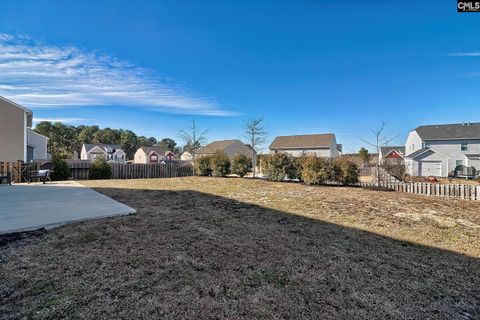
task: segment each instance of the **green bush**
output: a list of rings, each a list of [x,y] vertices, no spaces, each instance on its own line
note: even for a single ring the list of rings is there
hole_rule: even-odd
[[[225,176],[230,173],[230,161],[226,153],[222,151],[216,151],[213,155],[211,159],[211,172],[212,176],[217,177],[221,177]]]
[[[304,161],[309,157],[307,156],[303,155],[299,157],[290,157],[289,162],[289,164],[287,168],[287,177],[290,179],[297,179],[301,181],[303,181],[301,174]]]
[[[233,159],[232,161],[231,168],[231,172],[240,176],[241,177],[243,177],[251,170],[252,166],[252,160],[243,154],[236,154]]]
[[[53,173],[51,175],[51,179],[55,181],[60,181],[67,180],[70,176],[70,171],[68,163],[60,157],[56,156],[52,157],[52,163],[55,165]]]
[[[359,172],[357,165],[351,161],[342,157],[338,157],[340,158],[335,159],[333,163],[335,173],[334,178],[337,181],[345,185],[353,184],[358,182]]]
[[[269,179],[275,181],[282,181],[288,174],[291,164],[290,158],[287,154],[281,153],[271,154],[262,156],[262,161],[261,166],[263,174]]]
[[[195,174],[201,176],[209,176],[212,174],[211,163],[212,156],[199,156],[201,157],[196,157],[194,164]]]
[[[332,166],[330,161],[320,158],[319,158],[314,155],[306,156],[302,159],[301,164],[301,180],[310,185],[319,185],[324,183],[327,181],[332,179],[334,174]]]
[[[90,167],[89,172],[89,179],[110,179],[112,175],[112,172],[111,167],[106,161],[103,157],[97,157],[94,161]]]

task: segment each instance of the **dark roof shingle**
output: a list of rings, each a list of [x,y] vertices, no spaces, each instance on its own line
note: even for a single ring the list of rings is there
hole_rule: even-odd
[[[431,149],[423,148],[421,149],[419,149],[405,156],[408,158],[412,158],[413,159],[426,152],[430,150]]]
[[[224,140],[214,141],[210,143],[203,147],[199,148],[196,152],[198,154],[212,154],[219,150],[223,151],[227,148],[233,144],[238,142],[243,144],[240,140],[236,139],[231,139],[233,140]],[[245,144],[246,146],[251,148],[250,145]]]
[[[480,139],[480,123],[464,123],[460,124],[455,124],[433,125],[418,126],[415,130],[418,134],[422,140],[451,140],[474,139]]]
[[[331,133],[325,134],[313,134],[301,135],[281,136],[277,136],[268,148],[272,149],[282,149],[309,148],[317,148],[330,147],[335,137],[335,135]]]
[[[146,155],[153,151],[159,155],[160,155],[164,156],[169,151],[167,148],[158,146],[152,146],[148,147],[146,146],[142,146],[140,149],[144,151]]]

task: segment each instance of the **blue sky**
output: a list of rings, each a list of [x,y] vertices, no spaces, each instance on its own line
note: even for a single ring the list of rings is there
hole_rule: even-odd
[[[126,128],[148,136],[178,138],[178,131],[187,127],[194,117],[201,128],[209,130],[208,140],[242,138],[242,122],[249,117],[264,117],[269,129],[269,142],[277,135],[334,132],[347,153],[356,151],[365,144],[358,138],[371,139],[371,130],[383,120],[389,120],[388,133],[400,136],[394,143],[403,144],[409,130],[425,123],[480,122],[480,39],[476,33],[480,28],[480,13],[458,14],[455,1],[376,1],[277,1],[40,1],[2,0],[0,6],[0,94],[33,109],[36,119],[58,119],[71,124],[98,124],[103,127]]]

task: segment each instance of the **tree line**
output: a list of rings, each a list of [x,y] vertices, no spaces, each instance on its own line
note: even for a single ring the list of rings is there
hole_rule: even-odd
[[[34,131],[49,138],[48,151],[53,157],[68,158],[72,158],[76,152],[80,153],[83,143],[118,144],[125,151],[128,159],[132,159],[137,149],[143,146],[161,146],[178,153],[180,150],[175,141],[170,138],[165,138],[158,141],[155,137],[150,137],[140,136],[130,130],[106,128],[100,128],[96,125],[89,126],[87,125],[77,125],[79,126],[68,125],[58,122],[53,123],[48,121],[42,121],[37,124]]]

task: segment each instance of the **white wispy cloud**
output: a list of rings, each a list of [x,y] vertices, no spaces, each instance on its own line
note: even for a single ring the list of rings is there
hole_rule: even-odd
[[[455,52],[457,53],[452,53],[448,54],[448,56],[455,57],[478,57],[480,56],[480,52]]]
[[[33,121],[34,122],[36,123],[44,121],[53,122],[72,123],[82,122],[86,121],[90,121],[93,119],[83,118],[34,118]]]
[[[199,95],[175,82],[166,80],[156,75],[153,71],[144,69],[113,57],[83,50],[72,46],[66,47],[48,45],[32,40],[27,37],[7,34],[0,34],[0,94],[16,102],[29,107],[48,107],[52,108],[106,105],[115,105],[132,106],[173,113],[227,116],[237,114],[223,108],[215,99]]]

